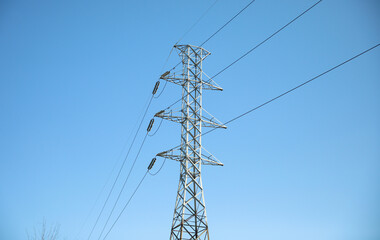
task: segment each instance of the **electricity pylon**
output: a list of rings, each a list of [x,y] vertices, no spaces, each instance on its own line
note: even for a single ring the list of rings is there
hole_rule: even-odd
[[[201,174],[201,165],[209,165],[224,166],[217,159],[203,148],[201,143],[202,127],[227,128],[204,110],[202,106],[202,90],[223,90],[211,79],[203,80],[202,61],[211,53],[200,47],[189,45],[176,45],[175,48],[179,50],[179,55],[182,61],[182,73],[178,74],[168,71],[161,76],[161,79],[182,86],[182,108],[178,111],[167,109],[159,112],[154,116],[182,124],[181,125],[181,142],[180,146],[157,154],[157,156],[178,161],[180,162],[180,176],[170,238],[172,240],[209,240],[209,234],[203,190]]]

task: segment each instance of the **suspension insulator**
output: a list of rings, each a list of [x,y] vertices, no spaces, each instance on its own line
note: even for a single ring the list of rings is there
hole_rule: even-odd
[[[160,79],[164,79],[169,73],[170,75],[170,71],[166,71],[165,73],[161,75]]]
[[[148,170],[152,169],[152,168],[154,165],[156,161],[156,158],[153,158],[150,163],[148,167]]]
[[[154,118],[152,118],[149,123],[148,127],[147,128],[147,132],[149,132],[151,130],[154,123]]]
[[[158,112],[153,116],[157,117],[161,114],[165,112],[165,110],[162,110]]]
[[[160,84],[160,81],[157,81],[152,92],[153,95],[155,95],[157,91]]]

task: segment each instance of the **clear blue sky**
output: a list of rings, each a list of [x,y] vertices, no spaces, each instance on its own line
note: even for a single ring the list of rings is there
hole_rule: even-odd
[[[126,153],[124,146],[138,119],[171,47],[206,9],[212,4],[213,0],[175,1],[86,1],[80,0],[50,1],[19,1],[1,0],[0,5],[0,124],[0,239],[21,240],[45,219],[49,225],[57,223],[61,225],[61,236],[69,239],[86,239],[100,207],[100,201],[80,233],[82,226],[110,172]],[[204,146],[224,163],[225,167],[203,167],[203,179],[211,239],[302,240],[380,240],[380,66],[380,47],[295,92],[231,124],[227,130],[219,130],[202,138]],[[380,2],[375,0],[325,0],[305,16],[215,79],[224,88],[224,92],[204,92],[204,108],[224,122],[380,42]],[[317,1],[257,0],[253,5],[204,46],[213,54],[204,61],[204,71],[211,76]],[[159,175],[147,178],[108,239],[168,239],[178,183],[179,166],[177,162],[168,161]],[[124,204],[154,155],[179,144],[180,138],[179,125],[165,121],[158,133],[147,141],[121,202]],[[198,45],[250,1],[220,0],[204,19],[181,42]],[[139,144],[151,116],[177,99],[181,93],[179,87],[168,85],[161,97],[154,101],[138,138]],[[172,67],[179,59],[174,53],[166,68]],[[133,148],[131,156],[135,156],[137,149]],[[131,157],[126,166],[131,166]],[[99,200],[104,201],[104,192]]]

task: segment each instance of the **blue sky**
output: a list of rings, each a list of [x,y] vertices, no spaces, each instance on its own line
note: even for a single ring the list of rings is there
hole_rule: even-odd
[[[85,220],[108,177],[114,177],[113,167],[120,165],[135,126],[172,46],[214,1],[177,1],[15,1],[3,0],[0,4],[0,102],[1,106],[0,131],[0,239],[26,240],[26,231],[31,231],[45,219],[49,225],[60,224],[62,239],[86,239],[102,202],[107,195],[103,192],[87,222]],[[219,130],[203,137],[203,146],[224,163],[224,167],[203,167],[203,180],[211,239],[310,240],[379,240],[380,124],[380,49],[375,49],[299,90],[229,125],[227,130]],[[325,0],[306,15],[215,79],[224,92],[204,92],[203,107],[219,119],[225,121],[307,80],[370,47],[380,42],[380,3],[375,0]],[[203,46],[213,54],[204,61],[203,70],[209,75],[213,75],[317,1],[256,0],[244,13]],[[179,164],[169,160],[157,177],[148,176],[137,194],[107,239],[165,239],[169,237],[178,181]],[[177,146],[180,140],[180,127],[173,123],[165,121],[156,135],[148,139],[121,200],[124,205],[155,153]],[[250,1],[220,1],[181,42],[197,46]],[[139,145],[151,116],[177,99],[181,94],[179,86],[168,85],[162,96],[154,101],[137,140]],[[167,70],[179,61],[175,52],[168,61]],[[137,151],[136,146],[130,154],[133,158]],[[129,157],[126,171],[132,165]],[[100,233],[97,227],[94,236]]]

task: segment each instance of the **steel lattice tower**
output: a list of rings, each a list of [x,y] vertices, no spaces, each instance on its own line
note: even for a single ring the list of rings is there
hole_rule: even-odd
[[[176,45],[175,48],[179,50],[179,55],[182,61],[182,73],[176,74],[168,71],[161,76],[161,79],[182,86],[182,106],[179,111],[165,110],[158,112],[155,116],[181,124],[181,146],[162,152],[156,155],[165,158],[175,160],[180,162],[180,176],[171,232],[170,240],[194,240],[198,239],[209,240],[209,232],[206,214],[206,210],[202,185],[201,170],[202,165],[211,165],[224,166],[220,162],[203,148],[201,143],[202,127],[227,128],[204,110],[202,106],[202,90],[223,90],[211,79],[203,80],[202,61],[211,53],[200,47],[189,45]]]

